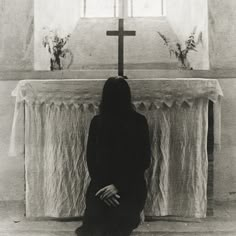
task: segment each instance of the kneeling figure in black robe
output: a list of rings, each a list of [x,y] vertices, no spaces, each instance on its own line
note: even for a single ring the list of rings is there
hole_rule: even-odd
[[[86,208],[82,226],[79,231],[78,235],[111,236],[119,235],[124,236],[130,235],[133,229],[139,225],[140,221],[140,214],[144,208],[147,192],[144,174],[150,163],[150,152],[149,135],[147,122],[145,117],[132,109],[124,113],[103,113],[94,117],[91,121],[87,146],[87,163],[91,181],[86,194]]]

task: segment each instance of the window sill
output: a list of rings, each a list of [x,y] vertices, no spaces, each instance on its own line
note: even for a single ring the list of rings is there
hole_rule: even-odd
[[[138,16],[140,17],[125,17],[125,20],[141,19],[144,20],[165,20],[168,18],[165,16],[146,16],[148,17],[144,16],[146,17]],[[119,19],[119,17],[80,17],[80,20],[86,20],[84,21],[91,20],[108,20]]]

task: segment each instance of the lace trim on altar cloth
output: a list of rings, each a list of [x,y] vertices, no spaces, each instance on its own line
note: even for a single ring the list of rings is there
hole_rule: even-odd
[[[218,101],[218,97],[224,95],[217,80],[199,79],[167,79],[165,80],[132,80],[128,81],[131,88],[134,104],[140,106],[145,106],[146,109],[153,108],[159,108],[164,104],[169,107],[173,107],[173,104],[181,105],[185,103],[191,106],[196,98],[206,98],[214,102],[214,103]],[[77,106],[83,104],[86,106],[98,106],[101,96],[102,89],[104,82],[103,80],[40,80],[24,80],[19,82],[16,88],[11,95],[16,97],[16,102],[20,102],[25,101],[31,104],[44,104],[66,105],[73,105]]]

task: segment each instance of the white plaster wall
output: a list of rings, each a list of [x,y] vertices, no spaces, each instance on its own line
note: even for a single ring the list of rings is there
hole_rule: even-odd
[[[215,198],[218,200],[236,200],[236,118],[236,79],[231,80],[220,80],[221,85],[224,93],[224,98],[222,102],[222,150],[216,155],[215,172],[214,184],[215,192]],[[236,69],[236,13],[235,15],[236,7],[236,0],[208,0],[209,16],[209,47],[210,65],[211,69]]]
[[[236,200],[236,118],[235,120],[236,114],[236,79],[221,79],[220,84],[224,93],[224,97],[222,101],[222,127],[221,146],[221,150],[215,154],[215,163],[214,184],[215,200]]]
[[[33,31],[34,27],[33,22],[33,0],[0,0],[0,71],[11,70],[9,71],[32,70],[33,66]],[[0,81],[0,161],[0,201],[13,200],[24,200],[24,162],[23,158],[17,157],[13,158],[8,156],[8,152],[9,146],[11,129],[14,110],[14,100],[11,96],[11,92],[16,85],[17,81]]]
[[[32,70],[33,66],[33,31],[34,27],[33,22],[33,0],[0,0],[0,71],[8,70],[13,71]],[[14,100],[11,96],[11,92],[16,85],[17,81],[0,81],[0,161],[0,201],[13,200],[24,200],[24,162],[23,158],[17,157],[13,158],[8,156],[8,152],[9,146],[11,129],[14,110]]]
[[[74,53],[74,62],[71,69],[78,69],[93,68],[97,69],[108,68],[113,68],[117,67],[118,55],[118,37],[114,36],[106,36],[106,30],[118,30],[118,20],[113,18],[106,19],[102,18],[86,19],[84,18],[80,19],[69,43],[68,48]],[[158,36],[157,31],[161,31],[170,35],[176,39],[175,35],[164,17],[158,18],[131,18],[125,19],[125,25],[124,23],[125,30],[136,30],[136,36],[126,36],[124,40],[124,60],[126,67],[131,68],[132,65],[143,64],[143,69],[152,64],[155,69],[167,69],[172,66],[176,66],[176,62],[175,58],[171,58],[167,49],[163,44],[162,39]]]
[[[196,25],[197,27],[196,37],[200,32],[202,32],[203,38],[203,45],[198,45],[197,50],[199,52],[195,52],[191,51],[188,55],[188,58],[193,69],[209,69],[209,60],[208,37],[208,7],[207,0],[167,0],[166,2],[167,10],[166,8],[167,13],[167,17],[170,24],[173,30],[177,36],[182,45],[184,46],[184,42],[186,41]],[[197,41],[197,37],[195,38]]]
[[[235,14],[236,8],[236,0],[208,0],[209,8],[209,32],[210,60],[211,68],[214,69],[218,68],[219,69],[225,68],[230,69],[236,69],[236,12]]]
[[[20,5],[18,0],[0,0],[0,70],[28,70],[32,69],[33,63],[33,0],[20,0]]]

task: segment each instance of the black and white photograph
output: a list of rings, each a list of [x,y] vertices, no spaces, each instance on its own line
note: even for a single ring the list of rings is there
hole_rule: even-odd
[[[236,236],[236,0],[0,0],[0,236]]]

